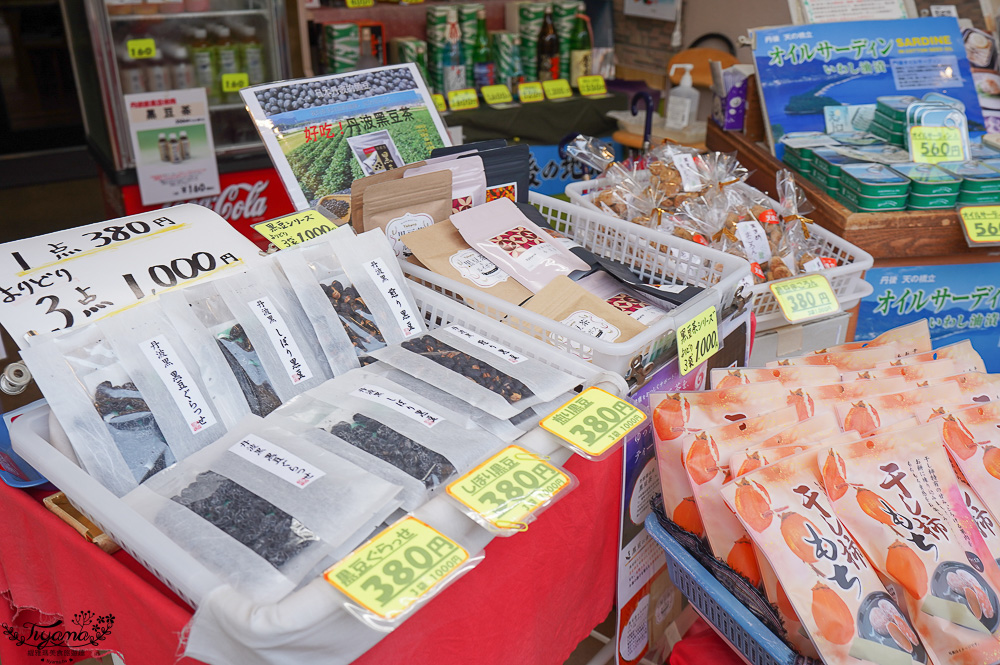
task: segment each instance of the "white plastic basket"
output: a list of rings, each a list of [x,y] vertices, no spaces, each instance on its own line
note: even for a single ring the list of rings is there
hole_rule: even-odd
[[[49,443],[49,408],[45,405],[14,420],[10,429],[12,447],[23,459],[65,493],[72,504],[138,561],[193,607],[197,607],[216,583],[216,577],[197,561]],[[456,324],[500,342],[505,346],[580,378],[584,387],[595,385],[622,397],[629,391],[625,381],[615,373],[604,371],[532,338],[523,335],[455,301],[415,283],[411,288],[418,308],[430,327]],[[543,454],[548,454],[544,447],[559,448],[551,440],[553,436],[537,428],[520,439],[531,436],[536,443],[530,447]],[[475,524],[458,511],[462,523]]]
[[[676,328],[711,306],[716,307],[719,317],[734,301],[737,290],[744,281],[750,279],[750,265],[743,259],[694,243],[539,194],[531,191],[529,201],[540,210],[552,227],[598,255],[623,263],[650,284],[687,284],[704,288],[703,292],[677,308],[636,336],[624,342],[612,342],[595,339],[585,333],[423,268],[404,262],[402,267],[409,277],[451,297],[457,298],[486,315],[622,376],[628,376],[632,368],[660,364],[675,355]]]
[[[873,266],[873,256],[817,224],[810,224],[809,229],[811,237],[807,248],[816,256],[822,258],[836,258],[841,265],[823,270],[818,273],[826,276],[844,311],[853,308],[859,300],[872,292],[874,288],[863,279],[863,273]],[[753,302],[752,307],[757,319],[757,331],[763,331],[787,325],[769,288],[768,283],[752,285]],[[591,211],[600,212],[599,208],[591,202],[590,192],[605,188],[604,178],[570,183],[566,188],[566,194],[570,201]],[[765,195],[760,191],[742,183],[738,185],[758,196]],[[774,200],[767,197],[772,206],[778,206]]]

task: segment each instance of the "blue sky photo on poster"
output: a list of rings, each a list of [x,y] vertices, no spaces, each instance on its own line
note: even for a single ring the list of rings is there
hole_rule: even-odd
[[[875,287],[873,293],[861,300],[855,334],[855,340],[868,340],[889,329],[924,318],[928,319],[932,341],[935,348],[968,338],[982,357],[989,372],[1000,372],[1000,263],[985,263],[893,268],[877,268],[868,270],[865,279]]]
[[[874,103],[878,96],[909,95],[921,97],[928,92],[939,90],[965,103],[970,130],[983,130],[983,119],[958,22],[952,16],[888,21],[866,21],[804,25],[755,30],[754,58],[772,144],[785,134],[794,131],[825,131],[823,106]],[[782,145],[776,144],[776,154],[780,159]]]

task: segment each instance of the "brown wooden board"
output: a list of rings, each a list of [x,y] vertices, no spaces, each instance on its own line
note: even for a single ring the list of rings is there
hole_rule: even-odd
[[[984,256],[990,252],[985,248],[970,249],[966,242],[957,212],[952,210],[869,213],[852,212],[829,196],[817,186],[800,176],[797,180],[816,209],[808,216],[817,223],[870,253],[875,259],[941,256],[953,254],[970,254]],[[774,196],[776,171],[787,167],[769,153],[765,146],[750,141],[740,132],[726,132],[709,121],[706,142],[709,150],[724,152],[737,152],[739,160],[751,173],[748,183]]]

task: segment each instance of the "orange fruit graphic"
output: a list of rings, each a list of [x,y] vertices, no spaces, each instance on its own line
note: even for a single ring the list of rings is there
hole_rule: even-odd
[[[757,532],[762,532],[770,526],[773,518],[769,495],[763,487],[754,481],[738,480],[735,495],[735,505],[738,515],[749,526]]]
[[[820,635],[834,644],[847,644],[852,640],[855,630],[854,620],[850,609],[841,597],[834,591],[822,583],[817,583],[812,590],[812,613],[816,621]]]
[[[898,534],[896,530],[891,516],[885,512],[884,507],[886,506],[895,512],[891,506],[875,493],[869,490],[861,488],[857,488],[856,498],[859,505],[864,512],[875,520],[888,526]]]
[[[738,370],[730,370],[727,374],[714,388],[715,390],[719,390],[739,385],[744,385],[750,383],[749,379]]]
[[[748,536],[744,536],[737,540],[727,557],[726,562],[731,568],[745,577],[755,586],[759,586],[761,581],[761,575],[758,562],[752,545]]]
[[[709,437],[707,433],[703,432],[697,435],[689,450],[685,460],[685,466],[692,481],[700,485],[712,480],[719,473],[719,456],[718,449],[713,439]]]
[[[787,512],[780,516],[781,522],[780,531],[788,547],[799,559],[808,564],[812,564],[818,561],[814,547],[805,541],[812,536],[806,525],[813,527],[814,531],[819,532],[810,521],[800,514],[793,512]]]
[[[759,452],[756,451],[751,454],[747,454],[747,458],[742,462],[736,475],[741,476],[762,466],[763,464],[762,458]]]
[[[995,478],[1000,479],[1000,449],[993,446],[986,446],[983,458],[983,463],[986,470],[989,474]]]
[[[807,419],[815,414],[815,406],[813,398],[806,393],[802,389],[798,389],[789,393],[786,399],[786,405],[796,407],[797,418],[801,421]]]
[[[871,405],[867,404],[863,401],[860,401],[856,404],[852,404],[852,407],[845,418],[844,427],[845,431],[855,430],[862,436],[866,436],[880,426],[880,420],[877,412]]]
[[[836,452],[830,449],[822,468],[823,482],[827,493],[832,501],[836,501],[842,497],[846,493],[848,486],[846,478],[846,467],[844,461]]]
[[[953,415],[948,414],[944,418],[942,424],[942,433],[944,441],[948,448],[961,459],[966,460],[975,455],[977,448],[974,436],[965,425]]]
[[[689,496],[684,498],[675,509],[672,518],[675,523],[682,528],[700,537],[704,536],[704,528],[701,516],[693,497]]]
[[[673,440],[683,434],[683,428],[690,417],[690,404],[679,394],[668,395],[668,396],[655,407],[653,414],[653,421],[656,434],[659,439],[663,441]]]
[[[901,541],[897,540],[888,549],[886,561],[886,573],[904,587],[908,594],[916,599],[920,599],[927,593],[928,585],[928,576],[925,566],[916,553]]]

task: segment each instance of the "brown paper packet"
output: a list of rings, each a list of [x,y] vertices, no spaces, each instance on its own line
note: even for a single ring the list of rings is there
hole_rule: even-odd
[[[447,220],[407,234],[405,241],[414,258],[431,271],[495,296],[513,304],[520,304],[533,295],[530,291],[488,259],[468,245],[451,222]],[[450,177],[450,172],[429,174],[433,176],[444,175]],[[445,202],[450,211],[451,203],[448,198]],[[428,176],[419,176],[413,180]]]
[[[565,276],[557,276],[523,305],[526,309],[567,325],[604,341],[623,342],[646,330],[645,326],[634,319],[588,291]]]
[[[412,168],[423,166],[426,162],[420,161],[394,169],[355,180],[351,187],[351,206],[350,217],[352,225],[357,234],[366,230],[363,226],[364,193],[367,188],[376,184],[402,179],[405,172]]]
[[[378,228],[383,230],[397,258],[407,258],[411,253],[402,238],[409,233],[447,219],[451,213],[451,199],[452,177],[450,172],[445,171],[372,185],[365,190],[365,205],[363,213],[363,225],[367,232]]]

